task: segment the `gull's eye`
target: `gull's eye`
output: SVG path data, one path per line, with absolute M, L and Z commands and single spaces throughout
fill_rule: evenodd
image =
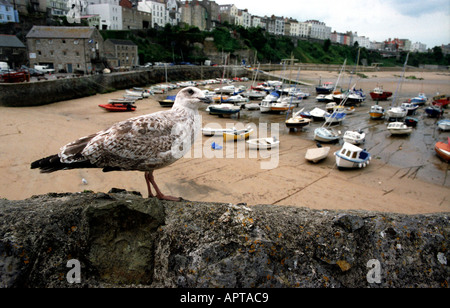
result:
M 194 91 L 191 89 L 189 89 L 188 92 L 191 96 L 192 95 L 194 94 Z

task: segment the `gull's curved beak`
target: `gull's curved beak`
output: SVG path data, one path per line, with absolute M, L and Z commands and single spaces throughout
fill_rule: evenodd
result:
M 212 102 L 212 100 L 210 98 L 206 97 L 202 98 L 199 98 L 200 101 L 204 103 L 211 104 Z

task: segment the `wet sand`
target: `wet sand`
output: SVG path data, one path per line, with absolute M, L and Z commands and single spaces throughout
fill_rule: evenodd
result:
M 426 119 L 422 109 L 417 116 L 421 121 L 410 137 L 391 137 L 384 121 L 371 121 L 367 113 L 373 101 L 368 97 L 365 103 L 346 119 L 340 130 L 344 132 L 348 128 L 366 130 L 367 136 L 365 146 L 374 158 L 367 168 L 360 170 L 339 171 L 336 167 L 333 152 L 340 148 L 339 144 L 331 145 L 332 150 L 326 160 L 316 165 L 307 162 L 304 157 L 307 149 L 316 146 L 311 132 L 322 123 L 313 123 L 302 131 L 290 132 L 284 125 L 285 115 L 268 115 L 255 111 L 242 111 L 240 118 L 222 119 L 202 111 L 203 126 L 212 125 L 227 127 L 251 124 L 257 126 L 263 123 L 279 123 L 280 149 L 269 158 L 261 157 L 266 153 L 252 152 L 245 148 L 243 144 L 224 144 L 221 137 L 201 137 L 189 155 L 167 168 L 155 171 L 156 180 L 163 192 L 189 200 L 235 203 L 288 205 L 318 209 L 355 209 L 413 214 L 419 213 L 450 212 L 450 179 L 449 164 L 442 161 L 435 155 L 433 146 L 436 141 L 445 141 L 450 133 L 438 131 L 435 126 L 436 119 Z M 158 96 L 136 102 L 139 109 L 132 113 L 109 113 L 99 108 L 98 104 L 105 103 L 110 98 L 121 97 L 125 91 L 99 95 L 37 107 L 15 108 L 0 107 L 0 173 L 0 197 L 17 200 L 51 192 L 76 192 L 87 190 L 98 192 L 107 192 L 114 187 L 137 191 L 148 196 L 143 172 L 127 172 L 103 173 L 99 170 L 73 170 L 44 175 L 28 167 L 32 161 L 58 152 L 60 147 L 78 138 L 102 130 L 119 121 L 164 109 L 157 102 Z M 405 75 L 413 75 L 424 80 L 406 79 L 401 88 L 400 97 L 412 97 L 423 91 L 430 99 L 436 92 L 450 93 L 450 74 L 413 72 Z M 347 88 L 348 83 L 357 82 L 357 88 L 362 88 L 367 95 L 377 84 L 392 92 L 397 88 L 399 72 L 366 73 L 369 78 L 351 81 L 349 76 L 342 79 L 341 87 Z M 337 72 L 316 72 L 307 71 L 299 73 L 301 79 L 315 85 L 321 75 L 322 81 L 336 81 Z M 311 109 L 316 106 L 325 108 L 323 104 L 315 101 L 314 87 L 302 87 L 308 89 L 312 96 L 299 108 Z M 224 151 L 212 152 L 209 147 L 213 141 L 225 146 Z M 276 165 L 276 168 L 262 169 L 264 165 Z M 389 106 L 390 101 L 380 103 Z

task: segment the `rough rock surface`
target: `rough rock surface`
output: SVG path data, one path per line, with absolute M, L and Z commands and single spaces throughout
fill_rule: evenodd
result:
M 448 263 L 450 227 L 448 213 L 415 216 L 357 211 L 322 211 L 300 208 L 263 205 L 249 207 L 241 205 L 189 202 L 174 203 L 142 198 L 138 193 L 114 190 L 109 193 L 50 194 L 19 201 L 0 200 L 0 287 L 192 287 L 448 287 L 450 272 Z M 69 260 L 78 260 L 80 265 L 80 282 L 69 283 L 73 267 Z

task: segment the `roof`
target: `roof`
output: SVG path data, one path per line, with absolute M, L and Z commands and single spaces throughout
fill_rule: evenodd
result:
M 126 45 L 131 46 L 129 45 L 136 46 L 136 44 L 130 40 L 126 40 L 112 39 L 108 39 L 104 42 L 108 42 L 108 41 L 116 45 Z
M 63 27 L 41 26 L 33 26 L 26 36 L 28 38 L 69 38 L 67 39 L 74 38 L 91 38 L 93 33 L 97 29 L 94 27 Z
M 22 48 L 26 48 L 24 44 L 14 35 L 10 35 L 0 34 L 0 47 L 5 47 Z

